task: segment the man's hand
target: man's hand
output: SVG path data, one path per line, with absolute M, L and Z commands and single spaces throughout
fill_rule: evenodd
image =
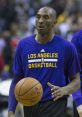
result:
M 82 105 L 81 105 L 77 107 L 77 111 L 78 111 L 80 117 L 82 117 Z
M 15 113 L 11 112 L 8 112 L 8 117 L 15 117 Z
M 46 84 L 51 87 L 52 96 L 54 101 L 55 101 L 64 96 L 65 95 L 67 95 L 67 93 L 65 89 L 65 87 L 61 87 L 53 85 L 49 82 Z

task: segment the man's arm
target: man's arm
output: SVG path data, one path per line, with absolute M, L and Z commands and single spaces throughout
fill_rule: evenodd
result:
M 78 106 L 77 109 L 78 112 L 80 117 L 82 117 L 82 104 Z
M 66 86 L 64 87 L 67 92 L 65 92 L 69 95 L 76 91 L 80 88 L 80 73 L 78 73 L 74 76 L 71 76 L 70 79 L 70 83 Z
M 18 81 L 22 79 L 24 77 L 23 70 L 23 66 L 21 56 L 21 41 L 20 41 L 16 49 L 15 56 L 14 54 L 13 67 L 13 79 L 11 84 L 9 93 L 8 106 L 8 116 L 11 117 L 15 116 L 15 114 L 14 114 L 16 109 L 17 103 L 18 103 L 16 99 L 15 100 L 14 90 L 16 85 Z
M 8 102 L 8 117 L 14 117 L 15 116 L 14 112 L 15 114 L 15 110 L 18 102 L 16 101 L 14 93 L 14 89 L 16 85 L 16 84 L 19 80 L 19 78 L 17 79 L 18 78 L 13 78 L 10 88 Z
M 66 95 L 70 95 L 71 94 L 80 88 L 80 75 L 78 72 L 76 75 L 71 77 L 71 79 L 70 83 L 66 86 L 62 87 L 56 86 L 48 82 L 48 86 L 52 87 L 51 88 L 52 96 L 54 101 L 55 101 L 62 97 Z

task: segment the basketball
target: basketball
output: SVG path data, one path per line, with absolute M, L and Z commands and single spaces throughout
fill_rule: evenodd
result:
M 25 106 L 32 106 L 38 103 L 41 99 L 43 95 L 43 89 L 41 83 L 37 80 L 33 78 L 27 77 L 25 78 L 24 78 L 21 80 L 16 84 L 14 92 L 16 100 Z

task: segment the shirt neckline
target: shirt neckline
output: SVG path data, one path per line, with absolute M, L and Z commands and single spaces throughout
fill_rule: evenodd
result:
M 52 43 L 53 43 L 54 39 L 56 39 L 56 35 L 54 35 L 52 39 L 48 42 L 44 44 L 42 44 L 37 41 L 36 41 L 35 37 L 37 36 L 35 34 L 34 36 L 34 42 L 38 45 L 43 46 L 48 45 Z

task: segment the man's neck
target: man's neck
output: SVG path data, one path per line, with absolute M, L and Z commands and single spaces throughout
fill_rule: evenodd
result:
M 38 43 L 45 44 L 51 41 L 53 38 L 55 34 L 47 35 L 42 35 L 36 34 L 36 37 L 35 38 Z

